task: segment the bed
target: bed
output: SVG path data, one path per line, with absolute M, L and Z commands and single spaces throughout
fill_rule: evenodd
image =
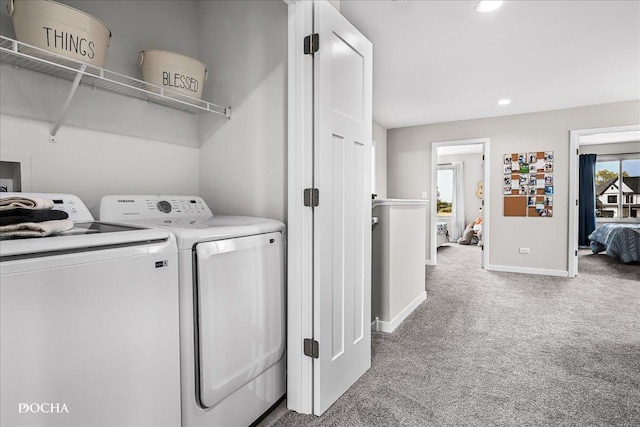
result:
M 640 261 L 640 224 L 617 224 L 607 223 L 600 226 L 589 235 L 590 246 L 593 253 L 599 253 L 604 251 L 607 255 L 614 258 L 618 258 L 625 263 Z
M 437 247 L 438 247 L 449 241 L 449 234 L 446 222 L 437 222 Z

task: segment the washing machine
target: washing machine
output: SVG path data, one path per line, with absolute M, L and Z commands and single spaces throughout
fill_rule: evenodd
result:
M 49 426 L 172 427 L 180 424 L 178 259 L 175 237 L 167 231 L 145 227 L 96 222 L 82 201 L 77 196 L 66 194 L 0 193 L 0 197 L 38 197 L 54 200 L 55 209 L 66 211 L 75 225 L 72 229 L 54 236 L 5 240 L 0 241 L 0 395 L 1 405 L 0 426 Z
M 285 393 L 285 227 L 281 222 L 262 218 L 214 215 L 202 198 L 195 196 L 115 195 L 102 198 L 100 210 L 101 220 L 151 226 L 172 232 L 177 239 L 179 264 L 181 364 L 182 427 L 219 426 L 247 426 L 255 422 L 282 399 Z

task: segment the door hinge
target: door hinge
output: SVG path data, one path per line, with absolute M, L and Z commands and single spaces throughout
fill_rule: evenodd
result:
M 317 207 L 319 204 L 319 190 L 315 188 L 308 188 L 304 189 L 304 206 L 311 207 Z
M 482 157 L 482 161 L 486 160 L 485 159 L 485 155 L 483 153 Z
M 575 250 L 575 256 L 578 256 L 578 252 L 579 251 Z
M 304 349 L 304 355 L 317 359 L 319 356 L 319 344 L 317 341 L 310 339 L 304 339 L 303 345 Z
M 576 199 L 576 206 L 579 206 L 579 201 L 580 200 Z
M 313 54 L 317 52 L 319 48 L 319 36 L 318 32 L 313 34 L 309 35 L 304 38 L 304 54 Z

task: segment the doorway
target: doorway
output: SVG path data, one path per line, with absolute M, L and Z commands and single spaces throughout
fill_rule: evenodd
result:
M 430 198 L 432 202 L 428 217 L 428 257 L 427 264 L 437 265 L 438 231 L 438 222 L 445 222 L 449 231 L 450 241 L 455 243 L 461 237 L 466 225 L 481 216 L 482 220 L 482 240 L 480 250 L 482 250 L 481 263 L 483 268 L 488 264 L 489 236 L 489 193 L 490 183 L 489 168 L 484 167 L 484 160 L 489 158 L 490 138 L 479 138 L 474 139 L 440 142 L 432 143 L 431 162 L 431 191 Z M 440 182 L 438 175 L 446 180 L 447 175 L 446 170 L 451 170 L 451 184 Z M 451 212 L 448 212 L 448 203 L 451 203 Z M 448 198 L 452 200 L 443 200 Z
M 570 130 L 570 159 L 569 163 L 571 184 L 569 186 L 569 196 L 570 206 L 569 223 L 568 266 L 568 277 L 575 277 L 578 272 L 578 243 L 579 211 L 578 207 L 579 201 L 579 173 L 578 160 L 581 149 L 590 146 L 609 147 L 605 151 L 610 155 L 616 153 L 638 153 L 637 143 L 640 139 L 640 125 L 635 125 L 579 130 Z

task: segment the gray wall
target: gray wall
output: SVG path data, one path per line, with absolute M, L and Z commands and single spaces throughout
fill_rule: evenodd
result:
M 376 190 L 377 198 L 382 199 L 387 198 L 387 130 L 377 123 L 373 121 L 373 128 L 372 137 L 376 144 L 376 164 L 372 166 L 375 168 L 377 189 Z
M 608 154 L 631 153 L 640 153 L 640 140 L 635 142 L 610 143 L 602 144 L 583 145 L 579 147 L 580 154 L 599 154 L 603 155 Z
M 286 219 L 286 108 L 287 6 L 282 0 L 246 1 L 63 1 L 107 23 L 113 33 L 105 68 L 141 79 L 137 56 L 140 50 L 153 48 L 180 52 L 198 58 L 208 66 L 209 78 L 204 88 L 203 99 L 233 108 L 233 118 L 229 120 L 209 113 L 194 115 L 113 94 L 79 87 L 55 145 L 48 142 L 48 129 L 56 118 L 69 90 L 70 82 L 2 65 L 0 76 L 1 90 L 0 118 L 2 126 L 2 143 L 0 154 L 27 156 L 32 162 L 32 191 L 63 191 L 77 194 L 89 204 L 95 215 L 101 195 L 117 193 L 175 193 L 200 194 L 212 207 L 215 213 L 230 213 Z M 15 38 L 11 20 L 4 12 L 6 1 L 2 0 L 2 34 Z
M 201 3 L 200 20 L 201 33 L 200 44 L 203 61 L 211 66 L 211 77 L 205 88 L 224 104 L 233 106 L 232 118 L 214 133 L 216 123 L 201 121 L 201 134 L 204 140 L 200 153 L 200 194 L 211 206 L 214 213 L 260 216 L 282 220 L 286 220 L 287 143 L 287 5 L 281 0 L 257 1 L 205 1 Z
M 162 193 L 195 194 L 199 193 L 199 141 L 198 116 L 81 86 L 72 101 L 67 117 L 57 136 L 59 142 L 49 143 L 48 134 L 52 122 L 56 120 L 69 92 L 70 82 L 34 72 L 2 65 L 0 69 L 0 126 L 1 134 L 0 159 L 14 156 L 29 159 L 31 167 L 31 192 L 65 192 L 78 194 L 97 218 L 100 198 L 104 195 L 118 193 Z M 141 78 L 136 56 L 139 50 L 153 48 L 181 51 L 193 56 L 198 56 L 197 19 L 200 5 L 195 1 L 139 1 L 131 2 L 89 1 L 64 2 L 93 15 L 107 24 L 113 32 L 113 39 L 107 55 L 106 69 Z M 0 3 L 1 33 L 15 38 L 11 20 L 5 13 L 6 0 Z
M 171 1 L 70 1 L 60 1 L 88 13 L 104 22 L 111 30 L 113 35 L 106 59 L 105 68 L 110 71 L 141 79 L 141 72 L 137 62 L 138 52 L 145 49 L 160 49 L 180 52 L 197 58 L 199 54 L 198 31 L 199 2 L 193 0 Z M 188 114 L 146 102 L 80 86 L 69 108 L 64 125 L 197 147 L 200 143 L 198 124 L 199 115 Z M 69 92 L 70 82 L 30 71 L 17 70 L 2 64 L 0 75 L 0 113 L 47 122 L 54 122 L 57 118 Z M 6 13 L 6 0 L 1 0 L 0 4 L 1 34 L 15 39 L 12 22 Z M 202 98 L 217 103 L 212 92 L 205 92 Z M 59 138 L 64 141 L 66 127 L 60 129 Z
M 553 273 L 568 271 L 568 251 L 569 137 L 570 130 L 618 126 L 637 124 L 640 120 L 640 101 L 625 102 L 511 116 L 427 125 L 388 130 L 388 196 L 396 198 L 419 198 L 422 192 L 430 188 L 431 143 L 485 137 L 491 138 L 490 157 L 484 166 L 490 168 L 491 191 L 490 210 L 490 244 L 489 265 L 500 267 L 530 268 Z M 503 154 L 530 151 L 555 151 L 554 187 L 554 216 L 550 218 L 503 217 L 502 178 Z M 524 255 L 517 253 L 520 247 L 530 247 L 530 254 Z

